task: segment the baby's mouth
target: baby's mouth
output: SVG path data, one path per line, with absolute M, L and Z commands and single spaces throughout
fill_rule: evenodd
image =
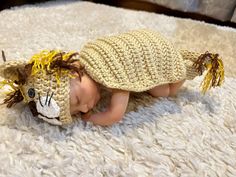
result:
M 84 112 L 80 111 L 81 114 L 85 114 L 89 113 L 92 109 L 88 109 L 88 111 Z
M 82 116 L 83 115 L 84 115 L 89 112 L 88 110 L 88 112 L 84 113 L 86 112 L 80 112 Z

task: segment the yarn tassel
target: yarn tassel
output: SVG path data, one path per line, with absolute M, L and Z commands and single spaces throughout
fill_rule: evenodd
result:
M 224 68 L 222 60 L 219 56 L 218 54 L 214 54 L 207 52 L 198 57 L 198 59 L 194 62 L 193 67 L 202 75 L 205 70 L 207 70 L 207 72 L 201 84 L 201 89 L 202 93 L 204 93 L 210 89 L 212 87 L 221 86 L 224 80 Z

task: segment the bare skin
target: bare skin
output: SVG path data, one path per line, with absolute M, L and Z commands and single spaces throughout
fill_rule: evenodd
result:
M 86 113 L 82 117 L 85 121 L 89 121 L 95 124 L 104 126 L 111 125 L 115 123 L 120 121 L 123 117 L 125 113 L 128 104 L 129 98 L 130 93 L 128 91 L 113 89 L 109 89 L 112 93 L 111 100 L 109 105 L 106 110 L 107 111 L 97 113 L 92 115 L 88 112 L 96 105 L 100 98 L 100 94 L 99 85 L 92 79 L 88 75 L 84 74 L 82 77 L 81 83 L 78 78 L 70 79 L 70 111 L 72 115 L 81 112 Z M 176 82 L 157 86 L 150 90 L 147 92 L 154 97 L 162 97 L 175 96 L 180 88 L 184 82 L 184 80 Z

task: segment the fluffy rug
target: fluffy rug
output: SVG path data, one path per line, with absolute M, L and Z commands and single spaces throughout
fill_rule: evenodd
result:
M 82 176 L 86 177 L 93 176 L 139 176 L 143 177 L 148 176 L 184 176 L 188 177 L 203 176 L 236 176 L 236 77 L 236 65 L 233 58 L 236 54 L 233 48 L 236 42 L 236 30 L 229 28 L 212 25 L 187 19 L 180 19 L 159 14 L 121 9 L 87 2 L 73 1 L 59 1 L 55 2 L 14 8 L 0 12 L 0 49 L 5 51 L 7 59 L 27 59 L 35 53 L 43 49 L 79 50 L 85 42 L 101 35 L 108 35 L 139 28 L 149 28 L 157 30 L 169 38 L 180 48 L 185 48 L 201 52 L 207 50 L 219 53 L 224 58 L 226 73 L 226 79 L 223 87 L 213 89 L 205 95 L 200 95 L 199 86 L 203 78 L 199 77 L 191 81 L 186 82 L 176 98 L 163 98 L 155 99 L 144 93 L 132 95 L 127 112 L 122 122 L 109 127 L 94 126 L 90 123 L 86 124 L 79 120 L 67 127 L 61 128 L 37 121 L 32 116 L 27 108 L 20 104 L 13 109 L 7 109 L 1 105 L 0 132 L 0 176 L 23 176 L 27 177 L 38 176 Z M 109 99 L 109 95 L 100 102 L 100 109 L 104 107 Z

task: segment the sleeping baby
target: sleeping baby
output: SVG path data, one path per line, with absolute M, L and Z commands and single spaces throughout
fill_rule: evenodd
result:
M 7 61 L 3 52 L 4 63 L 0 67 L 0 74 L 4 79 L 1 83 L 1 87 L 8 86 L 9 90 L 3 102 L 9 107 L 22 101 L 28 105 L 33 115 L 50 123 L 56 125 L 63 125 L 73 123 L 73 115 L 80 114 L 83 120 L 89 121 L 99 125 L 111 125 L 121 120 L 124 116 L 128 104 L 130 92 L 147 92 L 154 97 L 162 97 L 175 96 L 186 79 L 190 80 L 206 72 L 205 77 L 201 85 L 202 92 L 204 93 L 212 87 L 220 86 L 224 79 L 224 69 L 222 61 L 217 54 L 208 53 L 200 54 L 183 50 L 178 50 L 166 39 L 156 31 L 145 29 L 131 31 L 117 35 L 102 37 L 88 43 L 78 52 L 64 52 L 59 50 L 43 51 L 35 55 L 28 61 L 17 60 L 15 61 Z M 96 105 L 101 97 L 100 93 L 103 88 L 111 93 L 111 100 L 105 111 L 92 114 L 91 111 Z

